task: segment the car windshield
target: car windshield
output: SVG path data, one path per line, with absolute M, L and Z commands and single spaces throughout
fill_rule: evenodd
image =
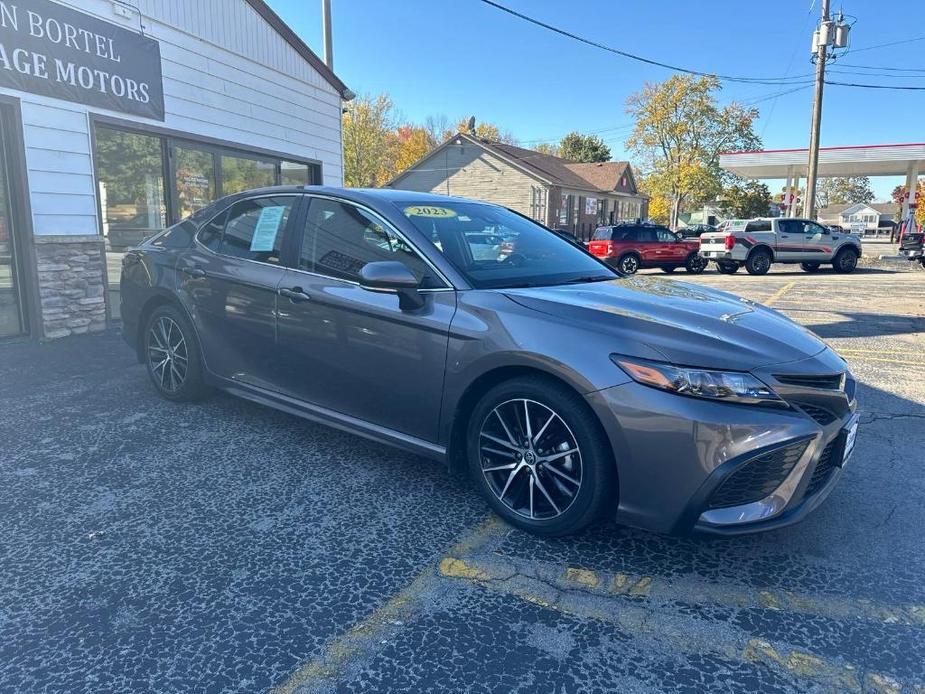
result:
M 615 279 L 619 275 L 579 247 L 527 218 L 501 207 L 475 202 L 442 201 L 438 203 L 396 203 L 403 213 L 466 278 L 473 287 L 481 289 L 544 286 Z

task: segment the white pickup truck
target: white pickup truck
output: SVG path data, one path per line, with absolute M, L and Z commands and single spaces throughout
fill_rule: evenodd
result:
M 720 231 L 702 234 L 700 238 L 700 255 L 709 261 L 715 262 L 718 272 L 731 275 L 744 265 L 749 274 L 759 275 L 767 273 L 773 262 L 799 264 L 805 272 L 815 272 L 823 264 L 831 264 L 837 273 L 850 273 L 855 269 L 862 252 L 860 238 L 852 234 L 834 232 L 811 220 L 788 218 L 758 218 L 749 220 L 729 220 Z

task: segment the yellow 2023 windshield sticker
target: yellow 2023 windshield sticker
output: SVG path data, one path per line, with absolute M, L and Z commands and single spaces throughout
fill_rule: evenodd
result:
M 403 212 L 407 216 L 425 217 L 436 218 L 448 218 L 458 216 L 454 210 L 445 207 L 423 206 L 411 206 L 404 208 Z

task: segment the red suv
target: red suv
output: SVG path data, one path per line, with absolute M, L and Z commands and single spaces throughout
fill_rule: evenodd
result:
M 589 251 L 594 255 L 605 260 L 624 274 L 633 275 L 639 268 L 657 267 L 668 273 L 683 266 L 689 273 L 702 274 L 708 263 L 699 253 L 699 243 L 697 238 L 687 240 L 663 226 L 647 224 L 620 224 L 613 226 L 604 226 L 597 228 L 589 244 Z

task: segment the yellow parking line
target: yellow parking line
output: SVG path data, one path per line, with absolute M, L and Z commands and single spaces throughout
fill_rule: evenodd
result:
M 398 625 L 406 621 L 429 602 L 423 595 L 432 588 L 438 574 L 478 581 L 483 576 L 477 571 L 469 572 L 464 562 L 454 558 L 479 550 L 506 531 L 507 527 L 494 516 L 490 516 L 477 525 L 454 544 L 439 564 L 436 571 L 431 563 L 404 588 L 348 631 L 327 643 L 320 656 L 303 664 L 283 683 L 273 689 L 271 694 L 290 694 L 306 684 L 331 683 L 343 674 L 350 660 L 359 656 L 381 642 L 388 633 Z
M 868 361 L 885 363 L 899 365 L 904 365 L 925 366 L 925 361 L 911 361 L 892 359 L 870 357 L 861 355 L 856 355 L 848 354 L 847 356 L 851 357 L 858 361 Z
M 771 306 L 777 301 L 785 295 L 796 283 L 796 281 L 791 281 L 783 286 L 767 299 L 764 303 L 767 306 Z
M 844 348 L 840 347 L 833 347 L 839 352 L 863 353 L 878 354 L 894 354 L 908 356 L 921 356 L 925 357 L 925 349 L 918 351 L 905 351 L 882 349 L 872 349 L 852 348 L 848 347 Z

